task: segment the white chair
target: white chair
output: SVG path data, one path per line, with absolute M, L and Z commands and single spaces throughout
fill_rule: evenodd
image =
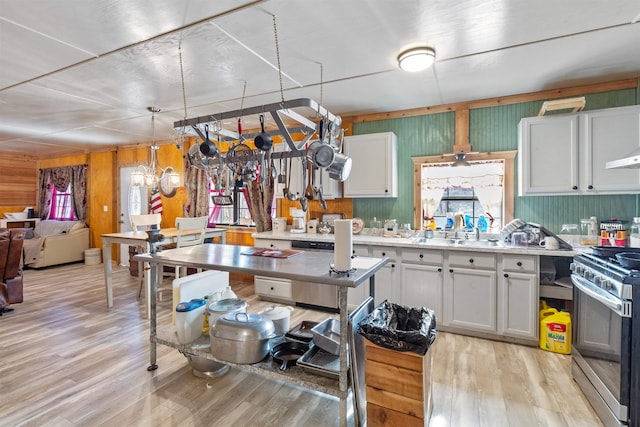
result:
M 176 244 L 178 248 L 190 246 L 200 245 L 204 243 L 205 234 L 208 221 L 208 217 L 204 216 L 202 217 L 189 218 L 187 217 L 177 217 L 175 223 L 177 231 L 177 237 Z M 186 274 L 186 267 L 176 267 L 175 272 L 175 280 Z M 200 268 L 197 272 L 201 272 Z
M 156 225 L 159 230 L 161 221 L 161 214 L 142 214 L 138 215 L 131 215 L 130 218 L 132 228 L 134 232 L 145 231 Z M 143 286 L 145 282 L 145 271 L 143 262 L 139 261 L 138 264 L 138 278 L 140 282 L 138 298 L 140 298 Z M 138 253 L 142 253 L 143 249 L 143 246 L 137 246 Z

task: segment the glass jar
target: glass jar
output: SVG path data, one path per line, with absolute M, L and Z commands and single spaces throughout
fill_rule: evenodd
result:
M 640 217 L 635 217 L 633 218 L 633 222 L 631 225 L 629 245 L 632 247 L 640 247 Z
M 592 219 L 580 219 L 580 225 L 581 233 L 580 244 L 588 246 L 597 245 L 597 226 Z
M 560 237 L 572 246 L 580 244 L 580 232 L 577 224 L 563 224 L 560 233 Z
M 374 216 L 372 220 L 370 223 L 370 234 L 374 236 L 378 236 L 381 235 L 381 231 L 382 225 L 381 221 L 377 220 Z

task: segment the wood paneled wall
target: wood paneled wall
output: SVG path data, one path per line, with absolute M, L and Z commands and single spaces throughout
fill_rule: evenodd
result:
M 33 185 L 37 182 L 37 161 L 34 157 L 4 154 L 0 158 L 0 217 L 5 212 L 21 212 L 27 207 L 34 207 L 36 204 L 37 190 L 36 192 L 37 185 Z

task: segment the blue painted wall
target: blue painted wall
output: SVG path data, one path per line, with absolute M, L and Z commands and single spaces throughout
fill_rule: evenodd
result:
M 354 124 L 353 135 L 392 131 L 398 136 L 398 162 L 399 196 L 395 199 L 353 199 L 354 216 L 362 218 L 367 226 L 373 217 L 380 219 L 395 218 L 400 223 L 413 223 L 413 168 L 412 157 L 451 153 L 455 138 L 455 113 L 449 112 L 415 117 L 401 118 Z M 622 195 L 618 196 L 557 196 L 515 197 L 515 217 L 531 222 L 539 223 L 558 233 L 563 223 L 578 223 L 580 219 L 594 215 L 601 219 L 616 218 L 630 220 L 635 216 L 640 216 L 638 195 Z M 518 138 L 517 128 L 521 118 L 536 116 L 543 102 L 537 101 L 509 105 L 472 109 L 469 115 L 469 136 L 472 149 L 479 152 L 517 150 Z M 638 104 L 638 89 L 629 89 L 596 94 L 586 95 L 586 110 L 593 110 Z

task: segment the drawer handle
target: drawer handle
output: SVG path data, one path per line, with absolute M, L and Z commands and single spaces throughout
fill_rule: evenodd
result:
M 522 262 L 520 261 L 518 261 L 517 264 L 518 267 L 521 267 L 522 266 Z
M 504 273 L 504 277 L 507 278 L 510 276 L 506 273 Z
M 383 257 L 387 255 L 386 254 L 385 252 L 382 252 L 382 255 Z
M 438 272 L 442 272 L 442 268 L 438 268 L 437 270 Z
M 424 257 L 423 253 L 422 255 L 421 253 L 419 256 L 420 259 L 423 259 Z
M 391 268 L 395 268 L 395 264 L 391 264 Z
M 271 291 L 274 291 L 274 287 L 272 285 L 270 288 Z
M 272 248 L 276 246 L 274 244 L 270 244 L 270 248 L 271 246 Z
M 592 190 L 594 188 L 593 185 L 589 185 L 588 188 L 590 190 Z
M 474 259 L 472 257 L 470 260 L 469 258 L 469 263 L 473 264 L 474 263 Z
M 449 269 L 449 272 L 452 273 L 455 271 L 453 269 Z

